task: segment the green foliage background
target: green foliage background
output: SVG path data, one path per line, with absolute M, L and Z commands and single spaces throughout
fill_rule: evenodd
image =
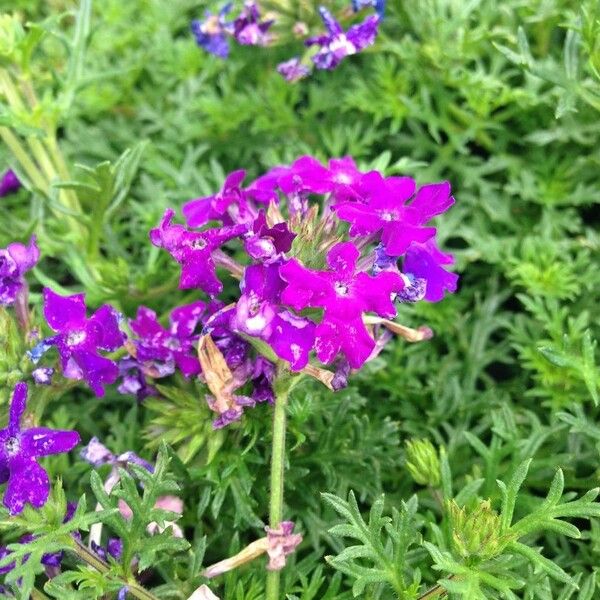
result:
M 131 317 L 140 302 L 162 312 L 192 295 L 176 291 L 177 266 L 148 243 L 147 233 L 165 209 L 219 188 L 225 172 L 244 167 L 253 176 L 307 152 L 321 159 L 351 154 L 360 165 L 413 176 L 420 182 L 449 179 L 457 205 L 438 222 L 442 245 L 456 254 L 460 291 L 438 304 L 404 307 L 400 318 L 411 327 L 427 323 L 436 332 L 433 340 L 413 346 L 398 340 L 336 396 L 308 383 L 295 391 L 290 406 L 289 467 L 286 480 L 287 514 L 305 533 L 305 542 L 284 575 L 289 599 L 346 598 L 416 598 L 441 581 L 433 591 L 459 598 L 597 598 L 596 571 L 600 556 L 600 529 L 594 508 L 558 514 L 578 517 L 579 537 L 539 516 L 557 469 L 562 469 L 566 502 L 597 486 L 600 453 L 599 372 L 594 360 L 600 301 L 600 3 L 596 0 L 420 0 L 389 0 L 382 34 L 373 48 L 299 84 L 287 85 L 273 69 L 294 49 L 233 47 L 230 59 L 222 62 L 195 47 L 188 21 L 203 14 L 203 4 L 189 0 L 106 0 L 94 4 L 89 42 L 68 112 L 59 113 L 59 142 L 69 164 L 80 163 L 96 171 L 72 170 L 79 179 L 112 187 L 110 212 L 97 212 L 99 198 L 85 196 L 84 212 L 100 229 L 98 247 L 90 247 L 45 203 L 25 190 L 1 200 L 0 247 L 37 231 L 44 256 L 32 279 L 33 299 L 39 299 L 40 283 L 87 291 L 91 306 L 109 300 Z M 77 427 L 85 441 L 96 434 L 116 452 L 133 449 L 150 459 L 162 439 L 176 450 L 170 466 L 183 491 L 186 510 L 181 523 L 195 551 L 169 553 L 156 563 L 152 582 L 160 598 L 184 598 L 201 582 L 199 565 L 218 561 L 260 535 L 267 512 L 270 415 L 265 405 L 248 412 L 243 426 L 212 433 L 200 386 L 175 379 L 160 388 L 164 396 L 141 405 L 111 390 L 99 401 L 84 391 L 59 390 L 41 399 L 46 426 Z M 493 549 L 460 551 L 464 522 L 471 518 L 444 504 L 452 498 L 469 513 L 505 518 L 501 481 L 509 482 L 532 459 L 514 508 L 515 521 L 535 514 L 540 524 L 519 541 L 497 540 Z M 69 55 L 58 36 L 47 35 L 34 61 L 34 77 L 50 106 L 59 95 Z M 65 0 L 0 2 L 71 40 L 74 20 L 75 3 Z M 223 599 L 261 599 L 263 564 L 225 575 L 213 588 Z M 89 468 L 78 459 L 49 458 L 50 473 L 61 473 L 68 498 L 90 493 Z M 426 485 L 407 464 L 407 440 L 426 437 L 443 476 Z M 360 512 L 377 511 L 363 550 L 339 555 L 358 518 L 351 506 Z M 376 574 L 381 551 L 398 564 L 386 567 L 404 578 L 399 582 L 379 573 L 360 583 L 364 567 Z M 95 168 L 102 160 L 113 163 L 130 148 L 125 167 Z M 542 550 L 548 564 L 530 555 L 516 544 Z M 66 580 L 55 592 L 59 598 L 74 583 Z M 351 524 L 330 533 L 339 516 Z M 488 514 L 481 501 L 489 499 L 496 512 Z

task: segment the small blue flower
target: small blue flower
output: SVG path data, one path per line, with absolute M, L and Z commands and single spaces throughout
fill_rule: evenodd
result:
M 198 45 L 209 53 L 223 59 L 227 59 L 229 52 L 229 42 L 227 37 L 232 31 L 232 24 L 225 21 L 225 19 L 232 7 L 232 3 L 227 3 L 221 9 L 217 15 L 213 14 L 207 11 L 204 20 L 193 20 L 191 24 L 191 29 Z

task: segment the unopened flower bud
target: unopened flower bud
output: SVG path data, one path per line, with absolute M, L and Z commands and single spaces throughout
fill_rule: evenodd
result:
M 433 487 L 437 487 L 440 482 L 440 464 L 438 454 L 436 449 L 430 441 L 425 439 L 415 439 L 408 441 L 406 445 L 407 457 L 407 461 L 406 466 L 415 482 L 419 484 Z

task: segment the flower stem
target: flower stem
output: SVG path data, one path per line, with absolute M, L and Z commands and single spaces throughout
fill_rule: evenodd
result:
M 102 573 L 108 573 L 110 570 L 110 566 L 93 552 L 76 540 L 74 540 L 74 544 L 71 550 L 85 563 Z M 128 588 L 129 593 L 140 600 L 159 600 L 157 597 L 136 582 L 121 581 L 121 583 Z
M 278 528 L 283 518 L 284 475 L 285 451 L 286 419 L 288 388 L 276 389 L 276 394 L 274 410 L 272 446 L 270 498 L 270 528 Z M 266 600 L 280 600 L 280 571 L 269 571 L 267 577 Z

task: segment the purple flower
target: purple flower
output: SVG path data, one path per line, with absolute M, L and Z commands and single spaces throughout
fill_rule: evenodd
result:
M 315 338 L 315 325 L 310 320 L 297 316 L 277 304 L 281 301 L 281 293 L 285 287 L 285 281 L 281 278 L 279 265 L 253 265 L 246 268 L 241 286 L 242 294 L 236 305 L 236 310 L 232 325 L 234 329 L 263 340 L 268 343 L 279 357 L 289 362 L 292 370 L 300 370 L 306 366 Z
M 381 232 L 381 239 L 387 254 L 391 256 L 399 256 L 405 253 L 412 242 L 424 243 L 436 234 L 436 228 L 424 226 L 434 217 L 446 211 L 454 202 L 448 182 L 424 185 L 417 192 L 410 204 L 406 204 L 413 196 L 415 189 L 415 181 L 407 177 L 394 177 L 384 178 L 374 170 L 363 177 L 358 190 L 363 201 L 353 202 L 342 202 L 333 207 L 339 218 L 351 223 L 350 235 L 362 236 Z
M 352 7 L 355 13 L 367 8 L 374 7 L 380 19 L 384 19 L 386 0 L 352 0 Z
M 134 341 L 136 348 L 136 357 L 141 364 L 146 366 L 147 374 L 154 377 L 158 375 L 163 376 L 173 373 L 167 367 L 174 362 L 186 378 L 199 373 L 200 367 L 193 344 L 198 340 L 199 335 L 194 333 L 206 309 L 205 303 L 198 301 L 193 303 L 176 308 L 171 312 L 169 329 L 164 328 L 159 322 L 155 312 L 143 306 L 138 308 L 136 319 L 130 322 L 131 329 L 140 338 Z M 163 362 L 164 368 L 160 367 L 155 361 Z
M 4 505 L 12 515 L 19 514 L 23 509 L 25 504 L 29 503 L 36 508 L 42 507 L 48 499 L 50 485 L 47 473 L 37 462 L 38 457 L 68 452 L 80 442 L 79 434 L 74 431 L 63 431 L 37 427 L 23 430 L 19 424 L 26 407 L 27 385 L 21 381 L 15 386 L 10 406 L 8 426 L 0 432 L 0 483 L 8 483 L 3 500 Z
M 257 3 L 252 0 L 247 0 L 244 4 L 244 8 L 233 24 L 233 36 L 241 45 L 250 45 L 265 46 L 270 42 L 271 37 L 267 30 L 274 24 L 274 20 L 260 21 L 260 12 Z
M 105 488 L 109 493 L 120 479 L 118 471 L 119 468 L 127 469 L 130 464 L 134 464 L 143 468 L 152 473 L 155 468 L 149 463 L 132 451 L 125 452 L 117 456 L 112 453 L 106 446 L 101 443 L 97 437 L 93 437 L 88 444 L 81 450 L 80 454 L 81 458 L 96 468 L 103 465 L 108 464 L 112 466 L 111 474 L 105 484 Z
M 212 220 L 220 220 L 226 225 L 246 223 L 252 220 L 256 215 L 250 212 L 245 193 L 240 186 L 246 174 L 246 170 L 237 170 L 228 175 L 221 189 L 217 194 L 192 200 L 183 205 L 182 210 L 184 216 L 189 227 L 200 227 Z
M 167 368 L 163 369 L 161 365 L 157 365 L 159 369 L 154 369 L 154 364 L 150 363 L 149 369 L 145 368 L 144 364 L 132 358 L 120 359 L 118 365 L 121 382 L 116 390 L 121 394 L 136 396 L 137 401 L 141 402 L 150 396 L 158 396 L 157 390 L 147 382 L 146 375 L 149 370 L 153 373 L 161 373 L 161 377 L 171 374 L 174 370 L 174 366 L 167 364 Z
M 54 373 L 54 369 L 50 367 L 38 367 L 32 371 L 32 377 L 35 383 L 39 385 L 50 385 L 52 382 L 52 377 Z
M 423 244 L 412 243 L 406 251 L 403 268 L 407 275 L 417 282 L 421 281 L 425 283 L 424 298 L 430 302 L 437 302 L 443 299 L 446 290 L 452 293 L 457 290 L 458 277 L 455 273 L 447 272 L 441 265 L 450 265 L 454 263 L 453 255 L 442 252 L 437 246 L 434 240 L 429 240 Z
M 120 561 L 123 549 L 123 544 L 121 538 L 109 538 L 105 547 L 92 540 L 90 545 L 93 552 L 104 561 L 107 561 L 110 557 L 116 561 Z M 126 589 L 125 587 L 120 589 Z
M 25 287 L 24 274 L 32 268 L 36 264 L 39 259 L 40 255 L 35 236 L 32 236 L 28 246 L 17 242 L 11 243 L 5 248 L 0 250 L 0 305 L 10 305 L 14 303 L 18 295 Z
M 48 288 L 44 288 L 44 315 L 49 326 L 58 333 L 45 342 L 56 346 L 60 355 L 63 373 L 66 378 L 78 380 L 85 380 L 97 396 L 104 396 L 104 385 L 114 383 L 119 373 L 117 365 L 112 361 L 100 355 L 98 350 L 113 351 L 122 346 L 126 337 L 119 329 L 119 316 L 115 309 L 108 304 L 101 306 L 88 320 L 86 313 L 85 294 L 77 294 L 64 297 L 57 294 Z
M 394 296 L 403 289 L 404 282 L 398 274 L 391 272 L 382 272 L 374 277 L 364 272 L 355 273 L 359 252 L 352 242 L 343 242 L 334 246 L 327 255 L 328 271 L 313 271 L 305 268 L 294 258 L 280 268 L 280 274 L 288 284 L 282 294 L 282 302 L 298 310 L 311 307 L 324 309 L 323 318 L 317 327 L 315 347 L 318 359 L 325 363 L 331 363 L 340 351 L 345 355 L 352 369 L 361 367 L 374 349 L 375 343 L 364 325 L 362 318 L 363 313 L 371 311 L 382 317 L 393 318 L 396 313 L 393 301 Z
M 223 287 L 216 275 L 215 259 L 213 255 L 222 245 L 247 231 L 247 225 L 238 225 L 200 232 L 191 232 L 181 225 L 171 223 L 175 212 L 169 208 L 165 212 L 159 227 L 150 231 L 150 239 L 155 246 L 165 248 L 182 267 L 179 285 L 180 289 L 200 288 L 208 294 L 214 296 L 220 293 Z
M 344 32 L 340 24 L 325 7 L 320 7 L 319 11 L 327 30 L 327 34 L 310 38 L 305 41 L 306 46 L 317 45 L 321 47 L 312 58 L 316 68 L 331 70 L 338 66 L 342 59 L 349 55 L 356 54 L 373 43 L 377 35 L 380 18 L 376 15 L 370 15 L 361 23 L 350 27 L 348 31 Z
M 303 538 L 301 534 L 292 534 L 295 524 L 291 521 L 282 521 L 277 528 L 266 527 L 267 537 L 267 552 L 269 559 L 267 569 L 273 571 L 281 570 L 286 565 L 286 557 L 290 554 L 294 552 L 296 547 L 301 543 Z
M 231 10 L 232 4 L 231 2 L 224 5 L 216 16 L 207 11 L 204 20 L 193 20 L 191 24 L 191 29 L 198 45 L 209 53 L 223 59 L 227 58 L 229 51 L 229 45 L 227 36 L 231 31 L 232 24 L 225 21 L 227 15 Z
M 301 61 L 298 57 L 294 57 L 277 65 L 277 72 L 281 74 L 287 82 L 295 82 L 307 77 L 310 73 L 310 68 L 301 62 Z
M 296 235 L 290 231 L 287 223 L 283 222 L 275 224 L 271 227 L 269 227 L 264 211 L 260 211 L 253 225 L 252 233 L 248 234 L 244 243 L 245 249 L 251 258 L 266 262 L 271 262 L 290 250 Z
M 21 183 L 14 172 L 9 168 L 0 179 L 0 197 L 6 196 L 19 190 L 21 186 Z

